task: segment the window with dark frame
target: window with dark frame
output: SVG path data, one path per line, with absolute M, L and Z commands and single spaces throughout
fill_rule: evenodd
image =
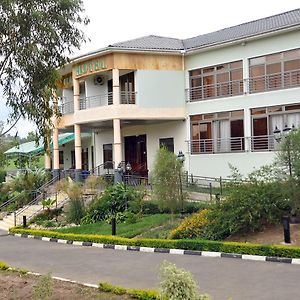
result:
M 104 169 L 112 169 L 113 167 L 113 162 L 112 164 L 113 158 L 113 149 L 112 144 L 103 144 L 103 157 Z
M 242 60 L 237 61 L 219 65 L 211 66 L 199 69 L 193 70 L 189 72 L 190 88 L 189 97 L 191 101 L 197 101 L 206 99 L 211 98 L 231 96 L 235 95 L 239 95 L 243 93 L 243 65 Z
M 61 149 L 61 151 L 59 151 L 59 164 L 62 165 L 64 164 L 64 153 Z
M 159 144 L 160 148 L 164 147 L 169 151 L 173 153 L 174 153 L 174 139 L 173 137 L 171 138 L 160 138 L 159 140 Z

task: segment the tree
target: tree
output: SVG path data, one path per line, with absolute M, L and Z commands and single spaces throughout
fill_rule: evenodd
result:
M 82 42 L 86 40 L 84 33 L 77 26 L 83 24 L 87 24 L 89 20 L 83 16 L 84 11 L 82 0 L 0 0 L 0 13 L 1 17 L 0 28 L 0 87 L 2 86 L 7 105 L 12 109 L 11 118 L 16 121 L 21 117 L 25 117 L 36 124 L 39 135 L 44 136 L 48 134 L 50 125 L 50 120 L 53 114 L 51 103 L 52 92 L 57 89 L 60 78 L 57 69 L 65 65 L 68 61 L 68 56 L 72 54 L 75 49 L 79 49 Z
M 169 152 L 164 146 L 157 151 L 152 177 L 154 197 L 159 201 L 161 208 L 165 208 L 170 209 L 172 213 L 183 208 L 185 195 L 181 194 L 180 185 L 180 178 L 183 174 L 183 166 L 181 162 L 177 160 L 176 154 Z
M 281 138 L 279 150 L 277 156 L 277 161 L 282 168 L 288 183 L 290 198 L 292 206 L 292 214 L 300 213 L 300 202 L 299 198 L 300 192 L 300 129 L 296 130 L 292 130 L 288 135 Z

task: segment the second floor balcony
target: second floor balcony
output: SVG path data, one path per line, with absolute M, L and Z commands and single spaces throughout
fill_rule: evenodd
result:
M 113 93 L 111 92 L 107 92 L 109 93 L 104 93 L 97 95 L 85 97 L 80 97 L 80 110 L 84 110 L 93 108 L 98 107 L 112 105 L 113 103 Z M 136 92 L 128 91 L 120 91 L 120 104 L 136 104 Z M 73 99 L 67 100 L 69 99 L 63 98 L 62 97 L 62 102 L 59 108 L 62 115 L 65 115 L 74 113 L 74 103 Z
M 229 81 L 194 87 L 186 89 L 186 102 L 194 102 L 225 97 L 229 97 L 236 96 L 244 94 L 252 94 L 262 92 L 266 92 L 276 90 L 287 89 L 296 87 L 300 87 L 300 70 L 290 71 L 270 74 L 248 78 L 241 80 Z
M 278 148 L 278 142 L 276 142 L 274 135 L 264 135 L 262 136 L 240 137 L 222 138 L 210 139 L 192 140 L 188 141 L 188 146 L 190 154 L 211 154 L 224 153 L 249 152 L 261 152 L 276 151 Z

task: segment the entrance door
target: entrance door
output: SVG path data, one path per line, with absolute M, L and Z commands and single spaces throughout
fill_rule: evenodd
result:
M 132 172 L 146 177 L 148 176 L 147 161 L 146 137 L 146 136 L 147 135 L 141 135 L 137 136 L 133 136 L 125 137 L 125 163 L 130 163 L 132 167 Z

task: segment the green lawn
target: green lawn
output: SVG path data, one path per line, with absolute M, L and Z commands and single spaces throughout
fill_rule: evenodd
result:
M 169 214 L 158 214 L 154 215 L 151 215 L 140 218 L 136 223 L 131 224 L 121 223 L 117 224 L 117 235 L 123 237 L 131 238 L 140 235 L 144 234 L 147 232 L 151 232 L 152 230 L 157 231 L 153 228 L 156 228 L 162 226 L 164 227 L 173 222 L 176 217 L 173 217 Z M 65 233 L 86 234 L 92 234 L 111 235 L 111 225 L 106 223 L 105 221 L 80 226 L 71 228 L 66 228 L 55 230 L 61 232 Z

